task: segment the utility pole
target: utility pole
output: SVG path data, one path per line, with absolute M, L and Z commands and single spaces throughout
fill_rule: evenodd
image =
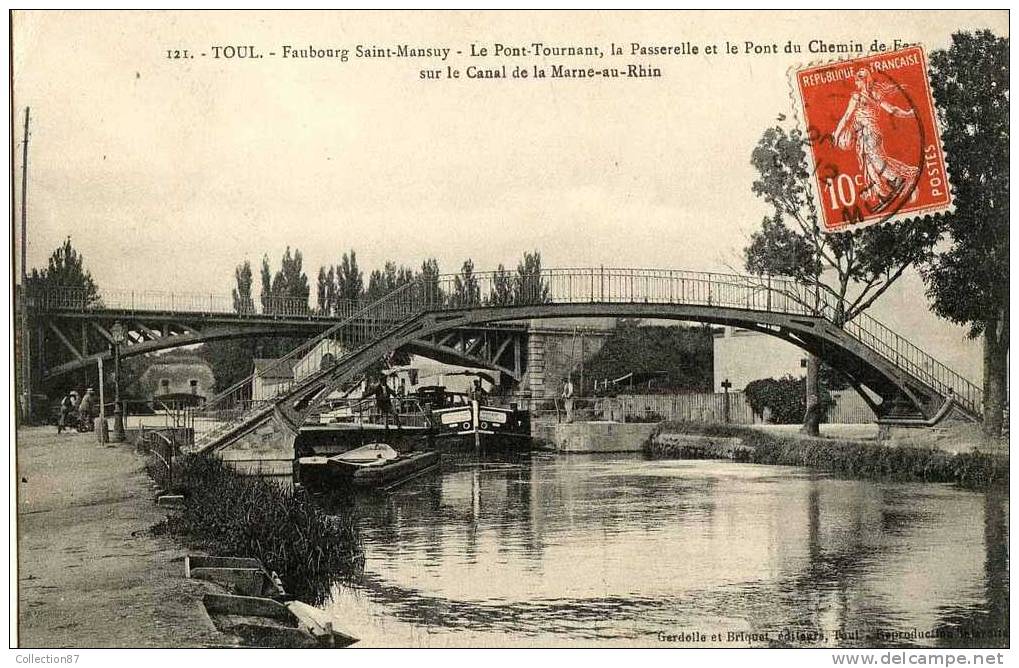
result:
M 27 239 L 26 235 L 27 219 L 27 177 L 30 107 L 25 107 L 25 114 L 23 144 L 23 155 L 21 193 L 21 326 L 21 348 L 23 408 L 22 424 L 31 421 L 32 409 L 31 350 L 30 330 L 28 313 L 27 258 Z

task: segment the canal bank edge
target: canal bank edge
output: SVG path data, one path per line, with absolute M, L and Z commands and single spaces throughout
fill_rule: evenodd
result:
M 18 429 L 17 440 L 18 585 L 18 646 L 24 648 L 92 647 L 99 648 L 175 648 L 235 645 L 234 639 L 217 631 L 202 607 L 202 596 L 217 589 L 205 582 L 184 579 L 184 549 L 170 537 L 154 535 L 150 529 L 165 518 L 165 510 L 155 504 L 156 491 L 145 472 L 143 459 L 128 443 L 106 448 L 97 444 L 93 434 L 56 433 L 52 427 Z
M 883 480 L 952 483 L 968 489 L 979 490 L 1009 487 L 1009 457 L 1006 446 L 1002 452 L 973 449 L 961 452 L 917 445 L 899 445 L 887 442 L 810 437 L 796 433 L 772 434 L 751 427 L 690 422 L 662 422 L 644 444 L 644 453 L 654 459 L 679 459 L 688 458 L 725 459 L 760 464 L 801 466 L 816 469 L 838 476 Z

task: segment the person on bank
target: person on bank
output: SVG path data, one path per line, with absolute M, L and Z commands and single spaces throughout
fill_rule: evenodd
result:
M 563 384 L 562 391 L 562 397 L 566 414 L 566 422 L 571 423 L 573 419 L 574 388 L 570 377 L 568 376 Z
M 59 414 L 57 428 L 58 434 L 63 432 L 69 425 L 68 424 L 71 419 L 76 408 L 77 392 L 71 391 L 62 398 L 59 407 Z
M 91 431 L 94 427 L 92 420 L 93 418 L 92 412 L 95 402 L 92 388 L 88 388 L 78 404 L 79 431 Z

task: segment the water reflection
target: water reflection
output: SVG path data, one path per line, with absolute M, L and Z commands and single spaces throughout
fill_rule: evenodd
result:
M 831 479 L 801 469 L 698 461 L 647 461 L 632 456 L 565 456 L 542 453 L 476 459 L 471 453 L 451 453 L 443 459 L 442 474 L 420 480 L 391 495 L 359 499 L 366 553 L 365 574 L 354 587 L 337 587 L 328 609 L 344 627 L 374 645 L 663 645 L 662 636 L 685 636 L 688 645 L 773 646 L 1003 646 L 1008 613 L 1007 498 L 961 491 L 942 485 L 887 484 Z

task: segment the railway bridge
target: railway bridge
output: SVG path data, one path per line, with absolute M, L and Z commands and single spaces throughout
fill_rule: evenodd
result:
M 121 358 L 218 340 L 257 337 L 313 338 L 355 315 L 363 304 L 344 300 L 323 311 L 309 308 L 307 301 L 276 298 L 238 308 L 231 296 L 153 291 L 107 290 L 94 296 L 79 288 L 55 288 L 28 295 L 28 304 L 35 327 L 30 344 L 34 376 L 42 387 L 70 374 L 95 367 L 100 360 L 111 361 L 116 344 Z M 401 348 L 446 363 L 497 370 L 509 381 L 520 381 L 527 367 L 528 326 L 522 323 L 498 323 L 479 328 L 460 328 L 414 339 Z M 115 324 L 124 332 L 121 343 L 114 340 Z

